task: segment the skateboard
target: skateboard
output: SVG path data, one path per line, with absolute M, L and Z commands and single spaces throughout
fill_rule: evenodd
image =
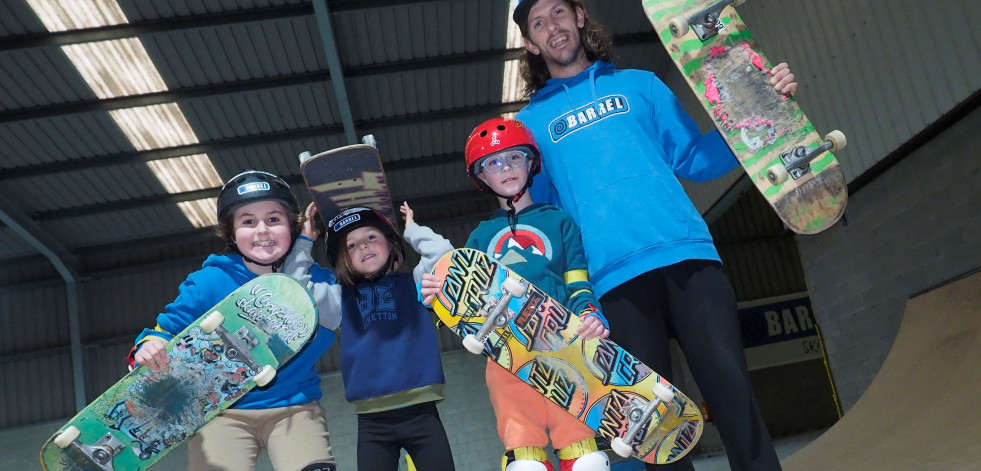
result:
M 621 456 L 632 456 L 648 463 L 667 464 L 682 458 L 694 447 L 703 430 L 703 420 L 698 406 L 659 375 L 613 342 L 605 339 L 582 340 L 574 333 L 581 324 L 580 318 L 536 287 L 480 251 L 471 249 L 457 249 L 440 258 L 432 272 L 444 281 L 432 304 L 439 319 L 456 334 L 462 337 L 465 348 L 472 353 L 482 353 L 594 430 L 601 437 L 611 441 L 612 449 Z
M 847 200 L 847 183 L 834 153 L 844 148 L 847 143 L 844 134 L 836 130 L 821 138 L 793 98 L 781 95 L 768 83 L 770 65 L 734 7 L 746 0 L 644 0 L 643 4 L 649 20 L 675 63 L 752 181 L 788 228 L 800 234 L 817 233 L 833 225 L 843 214 Z
M 394 224 L 398 223 L 374 137 L 368 134 L 361 144 L 346 146 L 312 155 L 308 152 L 300 153 L 301 173 L 322 218 L 325 223 L 344 210 L 356 206 L 364 206 L 380 211 Z
M 157 373 L 145 366 L 136 367 L 58 430 L 42 447 L 40 457 L 42 468 L 49 471 L 76 470 L 142 470 L 151 466 L 254 387 L 267 385 L 275 378 L 276 370 L 294 355 L 312 338 L 317 326 L 317 311 L 309 291 L 284 274 L 268 274 L 255 279 L 237 289 L 171 340 L 166 346 L 170 359 L 169 367 Z

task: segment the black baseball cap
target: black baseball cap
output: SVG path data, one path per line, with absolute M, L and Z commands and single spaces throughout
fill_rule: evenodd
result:
M 519 0 L 519 1 L 513 13 L 512 18 L 514 22 L 518 25 L 521 32 L 525 36 L 527 27 L 527 20 L 530 9 L 539 0 Z

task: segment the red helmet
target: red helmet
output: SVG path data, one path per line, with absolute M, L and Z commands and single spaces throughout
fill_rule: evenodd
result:
M 486 184 L 476 176 L 476 164 L 483 158 L 506 149 L 521 146 L 531 149 L 533 155 L 529 158 L 529 178 L 535 175 L 541 171 L 541 162 L 540 151 L 531 133 L 523 123 L 517 120 L 499 117 L 488 120 L 476 127 L 468 138 L 465 147 L 465 156 L 468 175 L 481 191 L 487 190 Z

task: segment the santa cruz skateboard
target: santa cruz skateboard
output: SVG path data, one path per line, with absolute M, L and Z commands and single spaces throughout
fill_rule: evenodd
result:
M 464 338 L 464 346 L 473 353 L 482 353 L 610 441 L 615 452 L 622 456 L 631 456 L 649 463 L 671 463 L 686 455 L 699 439 L 703 429 L 703 421 L 698 407 L 662 377 L 611 341 L 603 339 L 582 340 L 575 333 L 581 323 L 579 317 L 503 265 L 492 260 L 483 252 L 470 249 L 457 249 L 443 256 L 435 265 L 434 273 L 444 282 L 433 302 L 433 308 L 440 319 L 454 332 Z
M 847 198 L 847 188 L 844 176 L 833 153 L 845 147 L 846 141 L 841 131 L 833 131 L 821 139 L 793 98 L 780 95 L 768 82 L 770 65 L 734 8 L 746 0 L 643 0 L 647 16 L 671 57 L 755 185 L 787 226 L 798 234 L 816 233 L 833 225 L 843 214 Z
M 398 223 L 381 162 L 373 136 L 369 135 L 364 137 L 364 144 L 346 146 L 319 153 L 311 156 L 309 152 L 300 153 L 301 173 L 323 220 L 327 222 L 342 211 L 355 206 L 363 206 L 380 211 L 394 224 Z
M 42 468 L 49 471 L 74 470 L 141 470 L 150 467 L 255 386 L 264 386 L 275 378 L 276 371 L 311 339 L 317 326 L 317 311 L 309 292 L 290 277 L 279 273 L 259 277 L 237 289 L 171 340 L 166 346 L 170 359 L 169 366 L 157 373 L 144 366 L 135 368 L 57 431 L 42 447 L 40 457 Z

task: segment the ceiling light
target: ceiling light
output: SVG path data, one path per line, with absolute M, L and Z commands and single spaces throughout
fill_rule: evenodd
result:
M 25 0 L 49 31 L 54 32 L 102 27 L 103 26 L 129 23 L 127 18 L 115 0 Z
M 168 193 L 180 193 L 204 189 L 221 187 L 223 183 L 210 159 L 204 154 L 193 155 L 167 159 L 148 161 L 147 164 L 164 187 Z
M 199 142 L 196 136 L 176 102 L 163 104 L 109 111 L 110 114 L 133 145 L 139 151 L 182 146 L 194 144 Z
M 75 44 L 61 47 L 63 51 L 98 97 L 103 99 L 126 96 L 141 95 L 165 91 L 168 89 L 140 40 L 136 38 L 127 38 L 123 39 Z

